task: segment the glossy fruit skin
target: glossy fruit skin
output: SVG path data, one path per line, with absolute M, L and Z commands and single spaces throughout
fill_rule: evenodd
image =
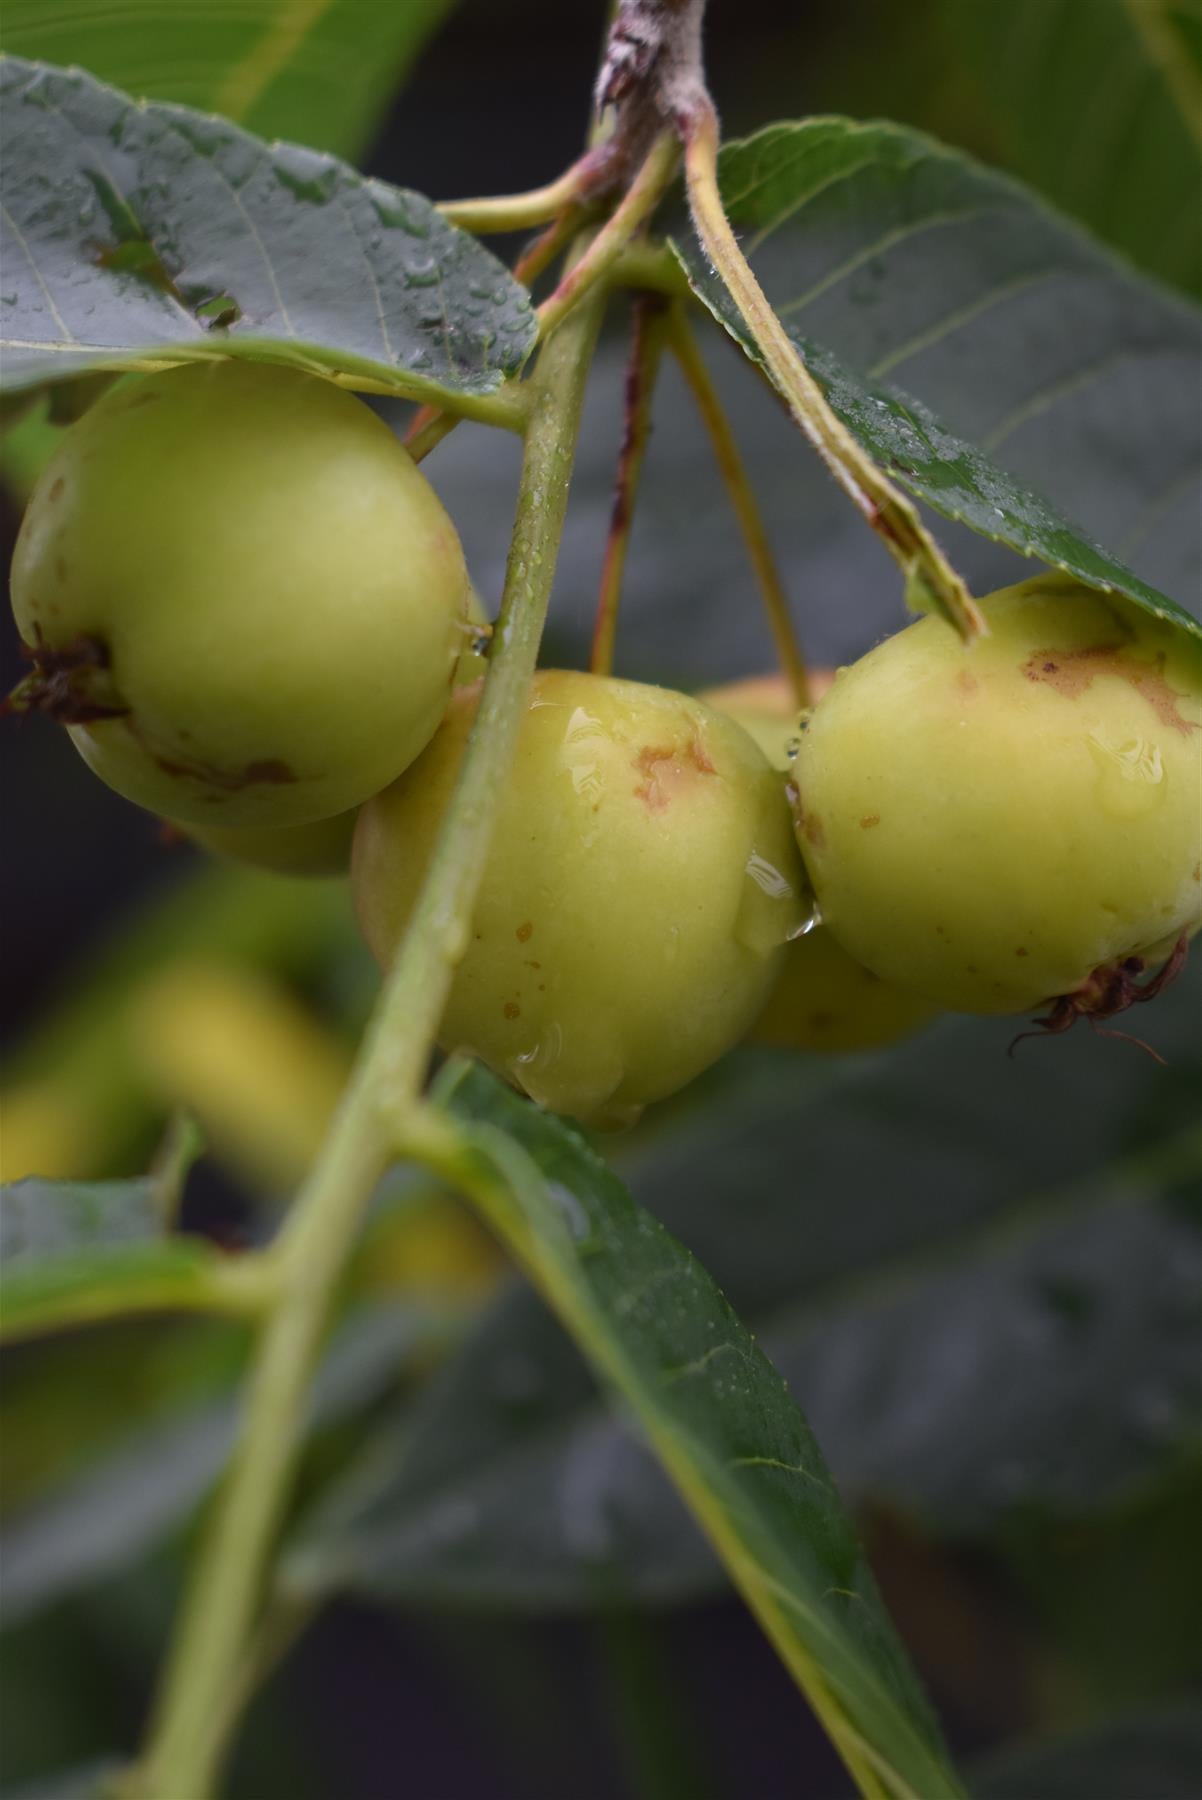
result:
M 212 827 L 178 826 L 188 838 L 217 857 L 284 875 L 321 877 L 347 874 L 356 819 L 356 808 L 327 819 L 283 827 Z
M 173 819 L 165 823 L 214 855 L 276 873 L 294 876 L 334 876 L 348 873 L 357 809 L 350 809 L 326 819 L 284 827 L 194 827 Z M 467 686 L 480 679 L 486 666 L 485 650 L 491 630 L 486 612 L 473 590 L 469 595 L 467 614 L 468 633 L 456 664 L 453 681 L 456 687 Z
M 325 381 L 283 368 L 231 360 L 172 369 L 115 387 L 72 428 L 35 486 L 12 564 L 13 607 L 22 637 L 42 658 L 74 655 L 82 643 L 102 666 L 86 675 L 83 693 L 127 708 L 123 717 L 65 718 L 80 753 L 101 778 L 128 798 L 166 816 L 202 826 L 279 827 L 332 817 L 382 788 L 416 757 L 438 726 L 464 639 L 469 584 L 456 532 L 438 498 L 387 427 L 360 400 Z
M 1202 903 L 1202 651 L 1187 633 L 1112 595 L 1102 595 L 1068 578 L 1045 576 L 993 595 L 982 603 L 991 634 L 967 646 L 937 617 L 920 620 L 839 675 L 810 718 L 793 771 L 795 816 L 800 844 L 828 927 L 850 953 L 879 975 L 951 1010 L 991 1014 L 1020 1013 L 1083 987 L 1094 969 L 1131 956 L 1153 957 L 1197 924 Z
M 494 832 L 468 947 L 456 975 L 438 1039 L 446 1050 L 469 1049 L 545 1106 L 586 1121 L 617 1124 L 686 1084 L 735 1043 L 758 1013 L 780 965 L 785 940 L 802 920 L 802 876 L 781 781 L 739 725 L 682 694 L 622 680 L 543 670 L 535 678 Z M 389 961 L 416 898 L 470 728 L 478 693 L 465 689 L 418 764 L 360 811 L 351 875 L 361 925 L 378 960 Z
M 748 1034 L 750 1041 L 776 1048 L 819 1053 L 849 1053 L 885 1047 L 914 1032 L 934 1016 L 936 1009 L 911 991 L 880 979 L 849 955 L 827 929 L 820 926 L 790 943 L 765 1007 Z M 787 774 L 800 746 L 799 711 L 786 678 L 769 674 L 710 690 L 700 697 L 738 721 L 756 741 L 774 767 Z M 834 678 L 828 670 L 813 670 L 810 676 L 810 689 L 817 698 L 828 690 Z

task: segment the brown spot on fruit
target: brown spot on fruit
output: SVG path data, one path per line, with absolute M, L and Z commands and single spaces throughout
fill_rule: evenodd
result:
M 503 1014 L 506 1019 L 511 1020 L 519 1018 L 521 1010 L 519 1004 L 514 1001 L 506 1001 L 503 1007 Z
M 836 1017 L 832 1012 L 825 1010 L 815 1010 L 809 1016 L 809 1022 L 812 1028 L 818 1031 L 828 1030 L 837 1023 Z
M 65 488 L 65 480 L 60 476 L 50 486 L 47 497 L 51 501 L 57 501 L 62 495 Z
M 1027 957 L 1029 953 L 1025 947 L 1020 946 L 1016 948 L 1015 953 L 1016 957 Z
M 244 785 L 259 783 L 274 785 L 282 785 L 294 783 L 298 778 L 294 771 L 280 759 L 268 759 L 248 764 L 243 771 L 242 780 Z
M 860 819 L 860 828 L 864 830 L 874 828 L 880 824 L 880 814 L 871 814 Z
M 534 927 L 532 921 L 525 921 L 516 928 L 516 936 L 518 941 L 524 943 L 528 941 L 532 934 Z
M 1100 645 L 1077 651 L 1059 651 L 1045 650 L 1034 652 L 1023 666 L 1023 672 L 1030 681 L 1051 686 L 1066 699 L 1078 700 L 1097 677 L 1108 675 L 1127 681 L 1152 709 L 1162 724 L 1184 735 L 1200 729 L 1198 724 L 1187 719 L 1180 712 L 1178 703 L 1183 696 L 1169 686 L 1163 675 L 1164 655 L 1160 655 L 1151 663 L 1142 661 L 1117 645 Z
M 825 832 L 821 821 L 816 814 L 803 811 L 799 816 L 798 823 L 807 841 L 816 848 L 821 848 L 825 842 Z
M 962 669 L 957 672 L 956 683 L 957 687 L 964 696 L 972 696 L 978 692 L 980 684 L 978 678 L 966 669 Z
M 694 735 L 689 748 L 689 755 L 695 767 L 699 773 L 712 775 L 717 773 L 717 769 L 710 758 L 704 744 L 701 734 L 697 731 Z
M 161 770 L 170 776 L 192 779 L 218 792 L 207 797 L 216 802 L 222 793 L 239 792 L 254 785 L 289 785 L 300 779 L 289 765 L 278 759 L 265 759 L 249 763 L 240 769 L 228 769 L 196 757 L 168 755 L 146 741 L 139 732 L 131 716 L 126 723 Z
M 633 760 L 633 766 L 643 779 L 632 792 L 652 811 L 663 811 L 672 803 L 675 788 L 689 780 L 693 774 L 716 775 L 717 770 L 706 750 L 700 733 L 695 730 L 686 745 L 645 745 Z

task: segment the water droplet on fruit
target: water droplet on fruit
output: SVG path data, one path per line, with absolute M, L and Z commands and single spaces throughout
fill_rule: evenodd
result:
M 734 938 L 745 948 L 759 954 L 766 954 L 788 942 L 805 917 L 807 903 L 796 883 L 765 858 L 753 852 L 745 865 L 745 879 L 734 927 Z
M 568 772 L 576 795 L 594 801 L 599 800 L 603 794 L 604 782 L 596 746 L 606 735 L 602 723 L 581 707 L 575 707 L 565 728 L 561 753 L 561 762 Z
M 821 908 L 816 899 L 811 899 L 808 909 L 790 933 L 787 941 L 793 942 L 808 935 L 823 925 L 824 920 Z
M 1099 772 L 1097 789 L 1100 806 L 1112 818 L 1127 819 L 1142 816 L 1162 804 L 1166 796 L 1164 767 L 1160 747 L 1138 737 L 1116 742 L 1107 739 L 1098 732 L 1093 732 L 1088 739 Z

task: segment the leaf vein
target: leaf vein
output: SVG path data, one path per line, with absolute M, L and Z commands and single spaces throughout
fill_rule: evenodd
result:
M 878 361 L 868 372 L 873 379 L 880 379 L 923 351 L 934 346 L 1005 301 L 1054 279 L 1066 270 L 1054 267 L 1024 275 L 989 291 L 910 339 Z
M 11 232 L 28 263 L 41 290 L 52 317 L 63 335 L 63 343 L 74 344 L 76 339 L 63 318 L 35 259 L 24 234 L 5 205 L 1 210 Z

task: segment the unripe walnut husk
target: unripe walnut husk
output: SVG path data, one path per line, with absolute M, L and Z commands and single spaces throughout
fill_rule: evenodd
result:
M 116 385 L 70 430 L 36 485 L 19 534 L 12 574 L 13 613 L 36 670 L 15 698 L 63 721 L 92 770 L 125 797 L 170 819 L 206 828 L 304 825 L 353 807 L 393 779 L 427 744 L 445 711 L 456 663 L 466 640 L 467 574 L 455 529 L 433 490 L 388 427 L 359 399 L 324 380 L 280 367 L 231 360 L 176 368 Z
M 983 600 L 989 635 L 967 645 L 940 618 L 925 617 L 841 672 L 808 720 L 791 774 L 796 828 L 825 922 L 849 953 L 879 976 L 949 1010 L 1006 1015 L 1078 995 L 1084 1011 L 1113 1010 L 1114 997 L 1095 1006 L 1099 969 L 1154 967 L 1197 927 L 1202 910 L 1202 646 L 1186 632 L 1119 597 L 1049 574 Z
M 466 952 L 456 972 L 438 1039 L 444 1048 L 474 1052 L 538 1102 L 586 1121 L 615 1125 L 686 1084 L 733 1045 L 757 1016 L 778 973 L 786 941 L 805 918 L 804 878 L 780 778 L 741 727 L 693 698 L 643 684 L 575 673 L 545 670 L 536 675 L 498 814 Z M 456 695 L 442 728 L 413 768 L 361 810 L 353 851 L 353 888 L 365 936 L 380 961 L 387 964 L 411 915 L 463 755 L 478 695 L 471 689 Z

